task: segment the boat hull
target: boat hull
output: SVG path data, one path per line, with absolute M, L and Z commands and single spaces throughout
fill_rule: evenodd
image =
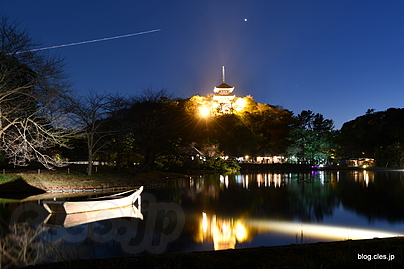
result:
M 76 214 L 88 212 L 106 210 L 119 208 L 128 206 L 133 204 L 137 201 L 140 206 L 140 195 L 143 190 L 143 186 L 136 190 L 130 195 L 124 197 L 101 200 L 91 201 L 47 201 L 43 202 L 43 205 L 48 212 L 52 214 Z
M 91 211 L 82 213 L 70 214 L 50 214 L 45 221 L 46 225 L 50 227 L 67 228 L 89 223 L 105 220 L 111 219 L 124 218 L 137 218 L 143 220 L 143 216 L 141 212 L 141 208 L 134 205 L 130 205 L 124 207 L 112 209 L 97 211 Z

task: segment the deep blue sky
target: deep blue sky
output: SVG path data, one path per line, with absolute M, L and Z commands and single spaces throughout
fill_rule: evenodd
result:
M 81 1 L 20 0 L 10 1 L 0 0 L 0 10 L 29 29 L 31 36 L 40 40 L 45 47 L 157 29 L 162 31 L 144 35 L 68 47 L 52 50 L 66 59 L 67 67 L 77 90 L 84 93 L 90 90 L 135 94 L 145 87 L 166 88 L 178 97 L 187 98 L 198 93 L 204 95 L 213 92 L 213 87 L 221 83 L 221 66 L 226 66 L 226 83 L 235 87 L 234 93 L 238 96 L 252 95 L 257 102 L 283 106 L 297 114 L 304 110 L 311 110 L 334 120 L 337 129 L 345 122 L 364 114 L 367 109 L 385 110 L 391 107 L 403 107 L 404 97 L 404 1 L 336 0 L 260 0 L 170 0 Z

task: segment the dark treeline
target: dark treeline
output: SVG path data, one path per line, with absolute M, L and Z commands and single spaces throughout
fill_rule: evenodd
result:
M 203 117 L 198 113 L 200 104 L 193 97 L 188 99 L 177 99 L 164 89 L 156 91 L 145 89 L 138 96 L 125 97 L 106 95 L 101 96 L 95 93 L 89 94 L 82 105 L 88 106 L 98 100 L 98 107 L 104 107 L 98 114 L 99 118 L 89 119 L 82 122 L 82 133 L 76 137 L 75 145 L 87 144 L 87 155 L 81 146 L 66 151 L 60 154 L 70 160 L 82 160 L 83 156 L 92 157 L 88 159 L 113 164 L 118 171 L 123 167 L 138 167 L 138 173 L 150 169 L 233 170 L 239 169 L 235 158 L 247 156 L 251 159 L 257 156 L 284 156 L 284 162 L 313 164 L 346 164 L 349 158 L 375 158 L 381 165 L 401 166 L 401 135 L 404 131 L 401 123 L 403 110 L 392 108 L 383 112 L 368 111 L 365 115 L 344 124 L 341 130 L 334 130 L 333 121 L 311 111 L 303 111 L 297 115 L 284 108 L 255 102 L 251 97 L 247 97 L 248 103 L 244 109 L 228 114 L 214 114 Z M 77 107 L 71 110 L 77 114 L 83 108 Z M 93 140 L 97 140 L 98 145 L 94 146 Z
M 402 167 L 404 154 L 404 108 L 390 108 L 385 111 L 374 112 L 373 108 L 368 110 L 365 115 L 358 117 L 354 120 L 345 123 L 342 127 L 339 134 L 338 140 L 340 156 L 345 158 L 361 156 L 366 157 L 375 158 L 379 166 L 394 167 Z
M 60 156 L 71 161 L 83 160 L 84 155 L 89 162 L 96 161 L 114 165 L 118 171 L 123 167 L 137 167 L 137 173 L 150 169 L 185 169 L 222 170 L 238 170 L 234 157 L 249 155 L 254 156 L 260 151 L 272 152 L 274 154 L 283 154 L 291 143 L 288 139 L 291 126 L 294 120 L 292 112 L 285 109 L 269 105 L 257 104 L 253 99 L 249 97 L 249 105 L 244 111 L 230 114 L 220 114 L 203 117 L 199 114 L 199 104 L 192 99 L 175 99 L 164 89 L 155 91 L 151 89 L 146 89 L 136 96 L 121 97 L 117 95 L 101 94 L 91 92 L 85 97 L 70 96 L 65 103 L 69 117 L 77 130 L 76 135 L 72 142 L 74 148 L 60 150 Z

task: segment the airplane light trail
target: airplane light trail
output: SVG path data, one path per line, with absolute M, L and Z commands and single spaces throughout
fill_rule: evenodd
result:
M 58 45 L 46 47 L 28 50 L 26 51 L 21 51 L 17 52 L 17 54 L 29 51 L 29 52 L 33 52 L 37 51 L 53 49 L 58 48 L 66 47 L 71 46 L 80 45 L 84 44 L 97 42 L 110 40 L 115 39 L 124 38 L 139 35 L 146 34 L 156 32 L 162 30 L 160 29 L 156 29 L 152 30 L 146 31 L 141 32 L 123 35 L 111 37 L 104 38 L 91 40 L 78 42 L 70 43 L 68 44 Z

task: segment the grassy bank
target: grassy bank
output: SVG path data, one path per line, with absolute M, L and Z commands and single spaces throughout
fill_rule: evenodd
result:
M 157 255 L 149 255 L 130 257 L 93 260 L 72 260 L 56 263 L 33 266 L 32 269 L 71 268 L 84 268 L 88 269 L 97 268 L 159 268 L 163 269 L 170 268 L 283 268 L 404 268 L 404 237 L 397 237 L 397 238 L 363 240 L 351 240 L 339 242 L 318 243 L 299 245 L 294 245 L 233 250 L 198 252 Z M 392 257 L 393 254 L 395 258 L 389 261 Z
M 110 167 L 100 167 L 89 177 L 85 172 L 85 167 L 76 166 L 68 168 L 58 169 L 54 171 L 42 170 L 29 170 L 29 169 L 13 171 L 0 176 L 0 192 L 6 193 L 21 192 L 33 192 L 26 185 L 45 191 L 62 191 L 90 189 L 128 188 L 142 186 L 154 186 L 166 182 L 167 179 L 184 176 L 185 175 L 156 171 L 143 173 L 135 177 L 133 171 L 128 171 L 116 172 Z

